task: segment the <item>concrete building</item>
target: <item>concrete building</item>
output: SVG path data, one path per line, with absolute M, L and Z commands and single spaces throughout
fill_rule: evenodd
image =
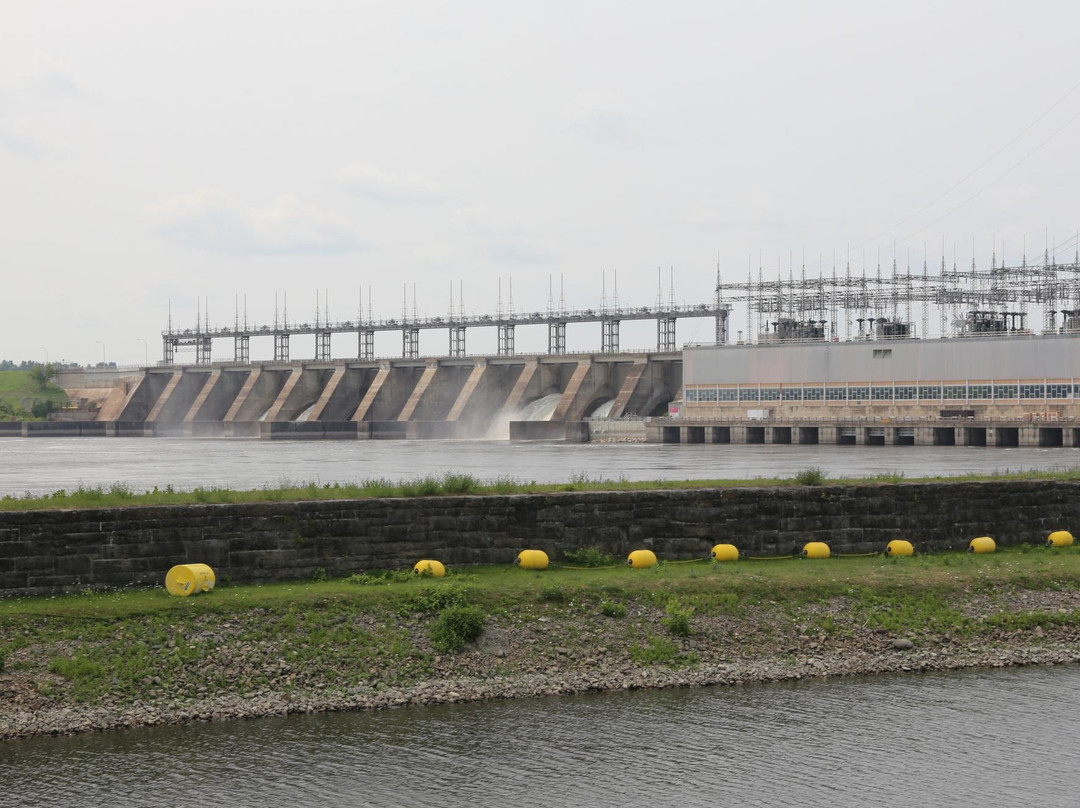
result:
M 858 340 L 846 342 L 764 342 L 753 345 L 688 346 L 684 352 L 684 418 L 893 418 L 1062 419 L 1080 416 L 1080 334 L 1049 335 L 966 336 L 931 340 Z

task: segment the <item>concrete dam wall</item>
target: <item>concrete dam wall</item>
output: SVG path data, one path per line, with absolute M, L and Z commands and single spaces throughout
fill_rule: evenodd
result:
M 663 413 L 682 388 L 682 354 L 612 354 L 305 362 L 148 368 L 139 374 L 92 384 L 83 373 L 59 378 L 59 383 L 83 401 L 92 400 L 98 407 L 97 421 L 113 424 L 108 434 L 135 434 L 242 437 L 463 437 L 510 437 L 530 404 L 549 397 L 552 403 L 541 426 L 517 427 L 521 437 L 566 437 L 564 425 L 580 421 L 602 406 L 610 417 Z
M 117 508 L 90 510 L 0 512 L 0 595 L 27 595 L 134 585 L 160 585 L 168 568 L 180 562 L 210 563 L 220 580 L 242 583 L 309 579 L 320 569 L 334 577 L 371 569 L 408 568 L 421 558 L 435 558 L 451 565 L 512 563 L 520 549 L 540 548 L 557 561 L 563 551 L 595 546 L 622 558 L 633 549 L 649 548 L 668 560 L 706 557 L 714 543 L 733 542 L 747 555 L 787 555 L 811 540 L 826 540 L 836 552 L 879 552 L 895 537 L 914 541 L 917 551 L 964 547 L 971 538 L 988 534 L 1004 545 L 1045 541 L 1050 531 L 1080 526 L 1080 484 L 1072 482 L 1032 481 L 689 490 L 409 498 L 312 502 Z

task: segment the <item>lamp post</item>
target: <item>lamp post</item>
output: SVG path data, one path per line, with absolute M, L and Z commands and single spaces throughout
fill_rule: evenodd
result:
M 46 358 L 46 364 L 47 366 L 50 362 L 48 349 L 43 346 L 42 345 L 40 349 L 44 351 Z
M 148 357 L 148 348 L 147 341 L 142 338 L 137 338 L 137 342 L 141 342 L 144 347 L 144 366 L 149 366 Z
M 105 362 L 106 350 L 104 341 L 99 340 L 94 341 L 102 346 L 102 363 L 104 366 Z

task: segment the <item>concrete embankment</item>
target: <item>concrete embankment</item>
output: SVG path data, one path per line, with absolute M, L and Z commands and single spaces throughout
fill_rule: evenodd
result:
M 221 579 L 235 583 L 309 579 L 319 571 L 333 578 L 362 570 L 410 567 L 419 558 L 437 558 L 450 565 L 510 564 L 521 549 L 536 547 L 559 559 L 564 551 L 594 546 L 620 557 L 637 548 L 648 548 L 667 559 L 703 557 L 716 542 L 731 542 L 750 555 L 787 555 L 811 540 L 827 540 L 836 552 L 880 552 L 894 537 L 911 540 L 919 551 L 965 547 L 974 536 L 991 535 L 1003 546 L 1044 541 L 1049 531 L 1080 526 L 1080 483 L 1073 481 L 1015 481 L 761 487 L 578 493 L 430 497 L 0 512 L 0 594 L 24 595 L 160 584 L 166 571 L 176 563 L 208 562 Z

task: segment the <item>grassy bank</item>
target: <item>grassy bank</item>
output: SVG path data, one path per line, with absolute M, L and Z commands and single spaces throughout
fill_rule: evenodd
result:
M 1080 549 L 1017 548 L 986 556 L 945 553 L 903 558 L 866 557 L 810 561 L 798 559 L 723 564 L 669 563 L 647 571 L 616 567 L 528 572 L 514 568 L 472 568 L 440 580 L 415 578 L 409 573 L 369 573 L 345 579 L 225 588 L 190 598 L 170 598 L 163 589 L 0 601 L 0 717 L 0 738 L 12 716 L 59 709 L 104 706 L 119 712 L 136 703 L 176 711 L 205 698 L 226 696 L 249 700 L 272 694 L 288 699 L 321 695 L 314 709 L 327 709 L 327 693 L 353 698 L 460 677 L 489 682 L 495 677 L 589 675 L 603 688 L 614 673 L 660 668 L 688 676 L 712 666 L 761 661 L 796 666 L 810 654 L 852 659 L 890 652 L 897 637 L 912 641 L 916 653 L 947 654 L 953 649 L 999 649 L 1022 640 L 1026 647 L 1080 646 Z
M 510 477 L 482 480 L 469 474 L 450 473 L 397 481 L 375 478 L 353 483 L 283 483 L 278 486 L 247 490 L 237 490 L 215 487 L 199 487 L 192 490 L 178 490 L 170 486 L 141 492 L 121 482 L 106 486 L 80 486 L 73 490 L 59 490 L 46 495 L 6 496 L 0 498 L 0 510 L 26 510 L 168 505 L 211 504 L 353 499 L 359 498 L 519 494 L 586 491 L 619 491 L 845 484 L 894 484 L 904 482 L 957 482 L 1023 480 L 1080 480 L 1080 469 L 1008 472 L 952 477 L 907 477 L 901 472 L 887 472 L 864 478 L 831 478 L 821 468 L 809 468 L 790 477 L 737 479 L 631 481 L 623 479 L 615 480 L 577 475 L 563 483 L 540 483 Z
M 49 412 L 57 410 L 69 403 L 68 397 L 64 390 L 52 382 L 46 382 L 44 387 L 34 379 L 32 370 L 9 370 L 0 372 L 0 418 L 20 420 L 42 420 Z

